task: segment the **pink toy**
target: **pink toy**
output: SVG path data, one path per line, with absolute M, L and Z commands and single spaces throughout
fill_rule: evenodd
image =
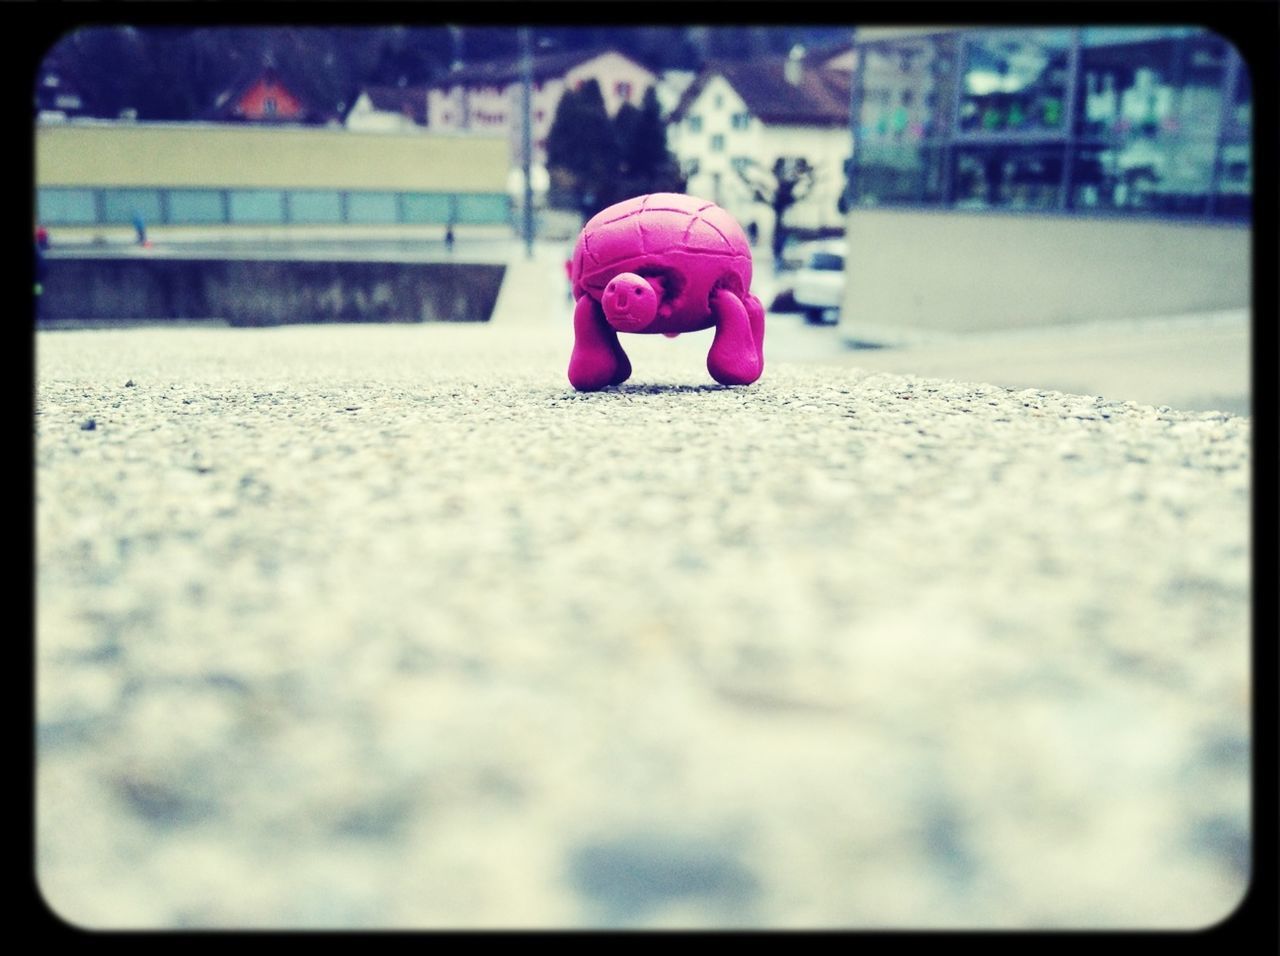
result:
M 713 379 L 725 385 L 747 385 L 759 379 L 763 369 L 764 308 L 749 291 L 753 265 L 748 241 L 740 225 L 724 210 L 710 202 L 683 194 L 655 193 L 629 199 L 602 210 L 586 223 L 576 244 L 570 266 L 574 311 L 574 345 L 567 372 L 574 389 L 587 392 L 622 383 L 631 375 L 631 365 L 618 340 L 618 332 L 673 335 L 715 327 L 715 335 L 706 360 Z

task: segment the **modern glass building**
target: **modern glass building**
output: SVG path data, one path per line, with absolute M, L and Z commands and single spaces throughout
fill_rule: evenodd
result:
M 1196 27 L 1081 27 L 1029 29 L 858 31 L 851 108 L 854 146 L 845 198 L 849 216 L 851 289 L 874 251 L 868 241 L 874 232 L 883 252 L 887 237 L 902 235 L 898 254 L 913 246 L 935 261 L 945 254 L 952 262 L 932 277 L 915 256 L 911 279 L 927 290 L 938 283 L 954 286 L 956 261 L 972 266 L 967 274 L 1005 295 L 1032 322 L 1183 312 L 1247 304 L 1252 167 L 1252 92 L 1249 72 L 1239 53 L 1222 36 Z M 862 283 L 862 297 L 850 305 L 853 316 L 873 304 L 888 308 L 887 318 L 931 325 L 926 308 L 906 308 Z M 973 313 L 959 324 L 1000 324 L 982 295 L 967 305 L 953 288 L 950 309 Z M 1183 272 L 1166 283 L 1159 263 L 1149 260 L 1158 250 L 1168 269 Z M 1027 243 L 1038 252 L 1039 267 L 1027 257 Z M 1027 271 L 1038 267 L 1045 275 L 1028 279 Z
M 867 42 L 855 73 L 856 134 L 861 144 L 854 157 L 851 198 L 858 205 L 911 204 L 966 209 L 1024 209 L 1087 213 L 1104 212 L 1241 220 L 1249 217 L 1251 101 L 1250 77 L 1235 49 L 1217 35 L 1193 28 L 1088 28 L 958 32 Z

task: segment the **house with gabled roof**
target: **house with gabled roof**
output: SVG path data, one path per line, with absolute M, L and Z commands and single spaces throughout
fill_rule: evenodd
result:
M 348 129 L 367 131 L 387 131 L 410 132 L 424 130 L 428 122 L 428 88 L 424 86 L 366 86 L 358 94 L 346 115 L 345 124 Z
M 217 96 L 212 107 L 203 118 L 212 121 L 233 122 L 295 123 L 313 125 L 335 125 L 341 123 L 340 104 L 329 103 L 300 76 L 288 75 L 268 57 L 263 63 L 245 73 Z
M 503 131 L 509 136 L 513 166 L 520 166 L 523 158 L 522 89 L 522 65 L 518 57 L 479 63 L 451 71 L 430 87 L 428 109 L 432 131 Z M 546 139 L 562 94 L 594 78 L 599 83 L 608 114 L 613 117 L 624 102 L 639 106 L 647 89 L 657 81 L 654 72 L 630 57 L 613 49 L 535 54 L 532 58 L 531 125 L 532 162 L 536 166 L 546 165 Z
M 853 151 L 849 129 L 850 71 L 812 62 L 798 50 L 787 57 L 765 57 L 733 62 L 709 62 L 685 92 L 669 118 L 668 145 L 688 173 L 687 192 L 719 203 L 747 227 L 754 223 L 766 246 L 772 233 L 772 214 L 768 208 L 752 201 L 751 191 L 738 174 L 754 163 L 767 171 L 778 157 L 803 158 L 816 170 L 816 183 L 810 194 L 786 213 L 787 226 L 805 228 L 839 228 L 844 222 L 838 205 L 844 189 L 844 164 Z

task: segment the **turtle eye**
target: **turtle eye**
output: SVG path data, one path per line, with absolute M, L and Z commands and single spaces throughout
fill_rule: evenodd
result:
M 643 290 L 643 287 L 637 286 L 635 289 L 636 294 L 641 294 Z

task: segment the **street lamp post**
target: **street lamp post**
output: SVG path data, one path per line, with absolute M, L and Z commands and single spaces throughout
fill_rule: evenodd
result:
M 863 87 L 865 79 L 865 49 L 861 50 L 857 47 L 858 33 L 856 27 L 851 34 L 854 61 L 851 79 L 849 115 L 850 133 L 850 157 L 846 170 L 844 189 L 844 209 L 845 215 L 853 206 L 857 188 L 855 179 L 860 158 L 859 153 L 861 135 L 859 128 L 863 102 Z
M 531 260 L 533 256 L 533 194 L 531 178 L 532 156 L 532 113 L 531 109 L 532 89 L 532 57 L 529 27 L 519 29 L 521 56 L 522 90 L 522 158 L 524 189 L 523 206 L 523 232 L 526 250 L 526 257 Z

